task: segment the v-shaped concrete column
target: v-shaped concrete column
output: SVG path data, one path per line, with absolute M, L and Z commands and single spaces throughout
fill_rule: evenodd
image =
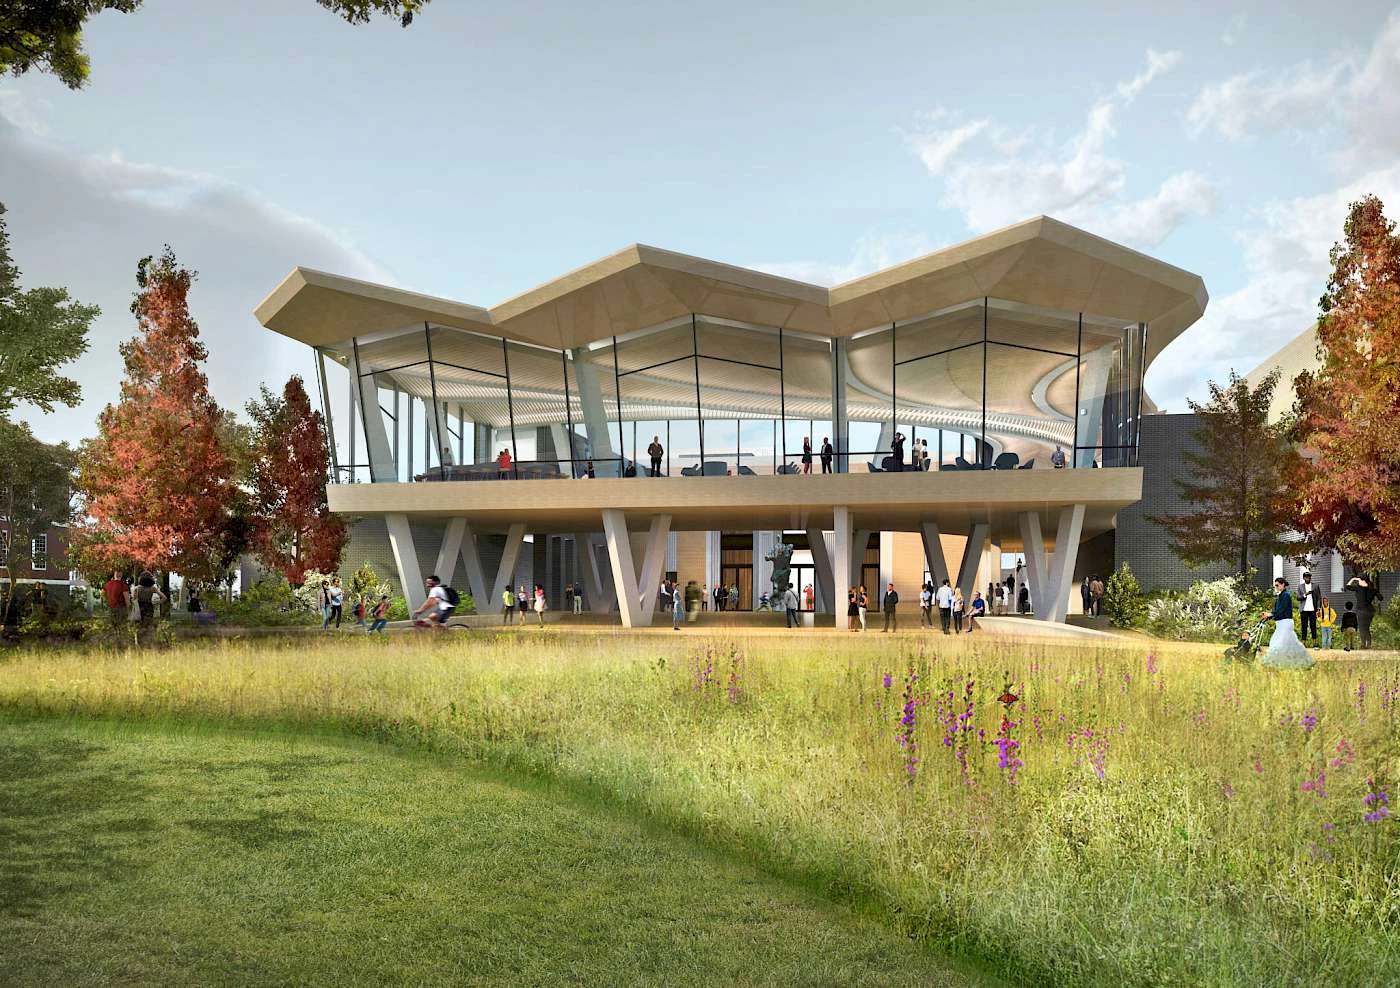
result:
M 670 515 L 654 515 L 648 534 L 641 576 L 650 582 L 639 584 L 624 512 L 617 509 L 605 509 L 602 514 L 606 542 L 623 625 L 629 628 L 650 625 L 654 612 L 655 590 L 654 583 L 658 583 L 671 519 Z
M 1055 549 L 1052 554 L 1045 549 L 1039 514 L 1035 512 L 1023 512 L 1018 518 L 1023 540 L 1027 578 L 1036 620 L 1063 622 L 1067 614 L 1069 585 L 1072 579 L 1085 510 L 1083 503 L 1060 508 L 1057 526 Z
M 508 531 L 499 567 L 488 582 L 480 556 L 477 535 L 465 519 L 460 517 L 449 520 L 437 559 L 436 573 L 445 584 L 451 584 L 455 575 L 456 561 L 460 554 L 478 613 L 486 613 L 498 606 L 507 585 L 513 577 L 525 533 L 523 524 L 512 525 Z
M 942 585 L 942 581 L 950 579 L 949 571 L 941 540 L 941 530 L 935 522 L 924 522 L 921 526 L 921 535 L 927 567 L 935 589 Z
M 599 553 L 605 550 L 605 539 L 596 533 L 583 536 L 579 544 L 579 551 L 583 555 L 586 567 L 585 605 L 590 612 L 601 614 L 611 614 L 616 602 L 616 587 L 607 569 L 600 567 Z
M 972 530 L 967 537 L 956 584 L 967 601 L 971 601 L 981 557 L 989 536 L 989 524 L 978 522 L 973 525 Z
M 813 560 L 817 609 L 822 613 L 833 613 L 837 612 L 836 599 L 837 590 L 834 579 L 832 557 L 824 531 L 809 528 L 806 532 Z

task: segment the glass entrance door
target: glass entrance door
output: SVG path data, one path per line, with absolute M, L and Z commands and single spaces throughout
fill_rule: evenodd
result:
M 738 585 L 738 604 L 734 605 L 732 596 L 725 600 L 723 610 L 752 610 L 754 605 L 752 593 L 752 566 L 747 564 L 731 564 L 721 566 L 721 583 L 727 589 Z

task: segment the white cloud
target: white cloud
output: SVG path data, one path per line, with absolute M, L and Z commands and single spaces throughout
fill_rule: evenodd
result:
M 1226 27 L 1221 38 L 1222 43 L 1228 47 L 1232 47 L 1243 38 L 1247 24 L 1247 15 L 1242 12 L 1231 18 Z
M 71 370 L 85 388 L 83 405 L 46 414 L 22 411 L 43 438 L 77 440 L 92 434 L 98 411 L 117 396 L 122 370 L 116 345 L 136 332 L 129 310 L 137 261 L 171 243 L 181 261 L 200 273 L 191 297 L 192 310 L 210 354 L 207 370 L 215 397 L 222 405 L 239 409 L 263 381 L 275 386 L 295 371 L 309 378 L 314 371 L 307 348 L 261 328 L 251 311 L 294 265 L 308 265 L 380 282 L 393 282 L 390 274 L 346 239 L 309 219 L 288 212 L 216 177 L 127 160 L 118 153 L 95 157 L 72 154 L 39 138 L 34 127 L 21 131 L 8 116 L 0 122 L 0 199 L 5 202 L 12 249 L 24 286 L 61 285 L 80 301 L 99 304 L 103 312 L 92 329 L 90 350 Z
M 1146 69 L 1133 79 L 1118 85 L 1117 91 L 1125 104 L 1130 103 L 1157 77 L 1178 65 L 1182 59 L 1182 53 L 1178 51 L 1161 52 L 1149 48 L 1147 52 L 1148 65 Z
M 1335 159 L 1341 166 L 1369 166 L 1389 161 L 1400 151 L 1400 11 L 1393 12 L 1376 36 L 1369 51 L 1341 51 L 1319 65 L 1308 59 L 1273 73 L 1255 69 L 1204 87 L 1187 113 L 1188 129 L 1197 136 L 1208 131 L 1232 140 L 1278 133 L 1298 133 L 1314 143 L 1333 126 L 1342 133 L 1332 141 L 1340 147 Z
M 1368 172 L 1329 193 L 1270 202 L 1256 212 L 1257 226 L 1236 233 L 1248 275 L 1245 285 L 1234 292 L 1212 300 L 1204 317 L 1156 360 L 1148 374 L 1147 389 L 1160 402 L 1165 399 L 1173 411 L 1184 411 L 1183 397 L 1204 398 L 1206 380 L 1223 381 L 1231 368 L 1244 375 L 1313 323 L 1330 268 L 1328 251 L 1340 239 L 1349 204 L 1372 192 L 1384 200 L 1392 217 L 1400 213 L 1400 164 Z
M 19 129 L 41 137 L 47 135 L 47 128 L 42 119 L 42 115 L 49 105 L 47 101 L 37 100 L 14 88 L 0 88 L 0 119 Z
M 1118 117 L 1152 82 L 1181 62 L 1181 53 L 1149 50 L 1145 69 L 1091 106 L 1081 130 L 1062 143 L 1034 127 L 1017 132 L 984 120 L 961 123 L 943 110 L 929 118 L 940 125 L 906 137 L 906 142 L 943 185 L 942 204 L 959 212 L 970 229 L 977 232 L 1000 228 L 1041 212 L 1139 246 L 1154 247 L 1191 216 L 1209 214 L 1215 207 L 1215 189 L 1205 177 L 1191 170 L 1170 176 L 1153 193 L 1137 199 L 1127 197 L 1127 165 L 1110 152 Z
M 939 246 L 922 233 L 903 233 L 881 234 L 869 233 L 860 238 L 854 243 L 850 259 L 841 263 L 813 261 L 754 263 L 755 268 L 775 275 L 824 286 L 833 286 L 932 252 Z

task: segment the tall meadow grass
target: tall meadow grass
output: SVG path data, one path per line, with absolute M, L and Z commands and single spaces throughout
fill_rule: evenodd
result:
M 1400 841 L 1389 806 L 1400 769 L 1400 662 L 1325 663 L 1301 675 L 1219 663 L 1187 649 L 898 639 L 690 639 L 544 635 L 188 645 L 161 652 L 36 652 L 0 663 L 0 709 L 15 715 L 119 716 L 351 732 L 398 743 L 423 744 L 578 786 L 868 910 L 931 947 L 971 957 L 1014 981 L 1068 984 L 1400 983 Z

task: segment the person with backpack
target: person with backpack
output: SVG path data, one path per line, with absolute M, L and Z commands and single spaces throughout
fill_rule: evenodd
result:
M 507 585 L 504 590 L 502 596 L 503 613 L 502 614 L 502 623 L 507 625 L 511 623 L 515 608 L 515 595 L 511 587 Z
M 383 593 L 380 600 L 373 608 L 371 612 L 371 621 L 367 629 L 367 634 L 381 633 L 387 624 L 391 605 L 389 595 Z
M 428 592 L 425 603 L 413 612 L 416 627 L 433 627 L 439 630 L 445 629 L 447 620 L 451 617 L 459 601 L 459 596 L 453 588 L 443 585 L 437 576 L 433 574 L 425 582 Z

